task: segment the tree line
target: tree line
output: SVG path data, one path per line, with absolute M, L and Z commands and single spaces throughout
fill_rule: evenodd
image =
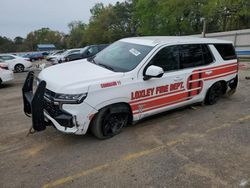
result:
M 68 24 L 69 30 L 69 34 L 65 34 L 61 32 L 52 30 L 48 28 L 43 28 L 29 33 L 26 38 L 17 37 L 13 40 L 0 36 L 0 52 L 32 51 L 36 49 L 36 44 L 48 43 L 52 43 L 59 49 L 83 47 L 89 44 L 111 43 L 121 38 L 135 36 L 160 35 L 188 35 L 201 33 L 204 18 L 207 24 L 207 32 L 216 32 L 250 28 L 250 0 L 127 0 L 122 2 L 118 2 L 113 5 L 104 6 L 101 2 L 96 4 L 90 9 L 91 15 L 88 24 L 78 21 L 73 21 Z

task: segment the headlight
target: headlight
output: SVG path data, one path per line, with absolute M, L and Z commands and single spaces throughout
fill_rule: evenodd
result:
M 79 103 L 83 102 L 83 100 L 87 97 L 87 93 L 83 93 L 85 94 L 56 94 L 54 100 L 54 101 L 68 103 L 66 102 L 71 103 Z

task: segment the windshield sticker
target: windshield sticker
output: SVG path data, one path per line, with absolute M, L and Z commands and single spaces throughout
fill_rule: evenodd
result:
M 133 48 L 129 50 L 129 52 L 136 56 L 140 55 L 141 53 L 137 50 Z

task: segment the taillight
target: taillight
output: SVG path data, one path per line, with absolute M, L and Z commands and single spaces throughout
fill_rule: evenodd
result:
M 239 72 L 239 68 L 240 64 L 239 57 L 237 57 L 237 72 Z
M 0 63 L 0 68 L 7 70 L 8 70 L 8 66 L 4 65 L 1 65 Z

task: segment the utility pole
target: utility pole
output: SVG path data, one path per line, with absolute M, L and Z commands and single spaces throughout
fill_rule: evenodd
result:
M 202 36 L 204 39 L 206 36 L 206 19 L 204 18 L 202 18 L 203 23 L 203 27 Z

